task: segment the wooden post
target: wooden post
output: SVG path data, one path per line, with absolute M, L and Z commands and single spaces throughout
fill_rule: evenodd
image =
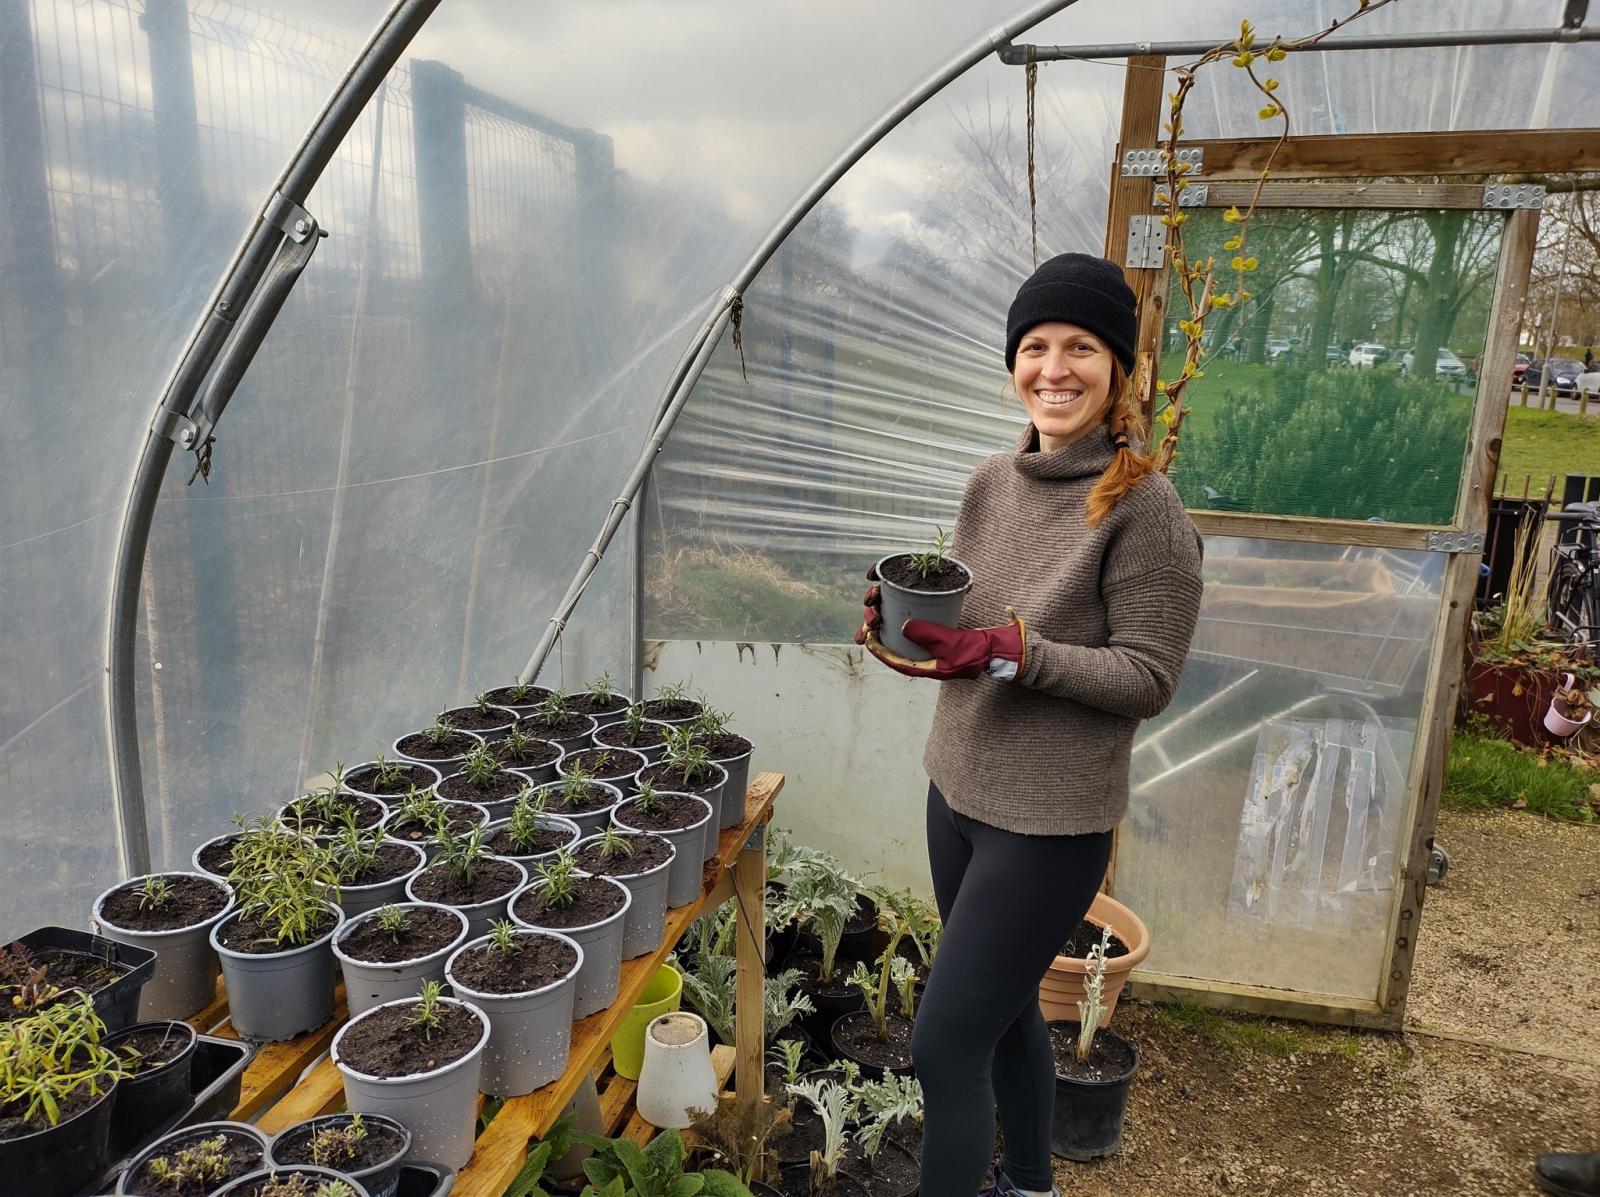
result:
M 762 1099 L 764 1087 L 764 993 L 765 957 L 764 898 L 766 875 L 765 841 L 766 825 L 756 826 L 733 865 L 736 916 L 735 1067 L 735 1089 L 740 1105 L 750 1105 Z

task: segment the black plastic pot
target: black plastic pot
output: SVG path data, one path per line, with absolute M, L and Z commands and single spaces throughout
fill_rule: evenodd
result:
M 362 1114 L 363 1124 L 385 1126 L 400 1137 L 399 1147 L 392 1157 L 369 1168 L 360 1170 L 335 1169 L 364 1185 L 371 1197 L 394 1197 L 398 1194 L 404 1158 L 410 1149 L 412 1138 L 410 1131 L 395 1119 L 379 1114 Z M 325 1127 L 349 1124 L 352 1115 L 345 1113 L 312 1118 L 285 1129 L 272 1140 L 268 1155 L 270 1165 L 282 1168 L 293 1166 L 280 1155 L 281 1149 L 309 1138 Z
M 24 1136 L 0 1140 L 0 1176 L 3 1180 L 3 1191 L 33 1197 L 66 1197 L 82 1189 L 105 1169 L 109 1154 L 109 1138 L 115 1085 L 91 1105 L 53 1127 Z
M 848 1154 L 842 1167 L 848 1174 L 862 1183 L 877 1197 L 918 1197 L 920 1190 L 919 1157 L 891 1138 L 885 1138 L 880 1144 L 877 1157 L 869 1162 L 863 1155 L 857 1158 L 858 1147 Z M 890 1188 L 886 1182 L 887 1173 L 881 1167 L 887 1157 L 899 1157 L 902 1171 L 909 1170 L 916 1179 L 911 1180 L 908 1187 L 898 1192 Z
M 815 1007 L 813 1013 L 803 1016 L 798 1022 L 808 1035 L 814 1047 L 820 1052 L 831 1050 L 831 1027 L 842 1015 L 864 1009 L 864 1001 L 860 993 L 853 989 L 837 995 L 822 992 L 817 989 L 811 970 L 797 959 L 796 966 L 801 967 L 804 975 L 798 986 L 812 1001 Z M 840 979 L 848 972 L 848 968 L 836 962 L 835 976 Z
M 194 1099 L 191 1084 L 198 1037 L 187 1023 L 173 1021 L 161 1021 L 135 1024 L 107 1038 L 106 1047 L 114 1049 L 118 1041 L 143 1031 L 167 1031 L 184 1040 L 183 1050 L 176 1058 L 120 1081 L 116 1087 L 112 1114 L 111 1147 L 113 1154 L 120 1154 L 172 1122 L 175 1117 L 189 1108 Z
M 840 1016 L 831 1026 L 828 1042 L 834 1059 L 849 1059 L 856 1064 L 864 1077 L 870 1080 L 881 1080 L 887 1071 L 898 1075 L 909 1075 L 913 1070 L 911 1065 L 887 1067 L 859 1057 L 840 1044 L 839 1031 L 842 1023 L 855 1016 L 870 1020 L 870 1013 L 861 1008 Z M 887 1015 L 889 1021 L 910 1024 L 910 1020 L 893 1013 Z
M 43 927 L 22 936 L 16 942 L 33 954 L 63 951 L 92 957 L 109 965 L 126 970 L 115 981 L 92 994 L 92 1005 L 110 1033 L 131 1026 L 137 1017 L 141 989 L 155 971 L 156 952 L 84 932 L 60 927 Z
M 229 1120 L 218 1121 L 193 1123 L 156 1139 L 131 1158 L 117 1180 L 116 1194 L 123 1195 L 143 1191 L 135 1186 L 136 1175 L 146 1162 L 154 1157 L 179 1150 L 193 1142 L 216 1136 L 223 1136 L 251 1144 L 259 1148 L 264 1166 L 270 1137 L 253 1125 Z M 257 1170 L 252 1167 L 244 1175 L 252 1174 Z
M 402 1168 L 399 1185 L 396 1197 L 445 1197 L 453 1185 L 455 1174 L 453 1170 L 443 1165 L 430 1162 L 407 1161 Z
M 1095 1080 L 1068 1078 L 1057 1072 L 1052 1137 L 1052 1154 L 1077 1162 L 1085 1162 L 1114 1155 L 1120 1146 L 1130 1086 L 1140 1064 L 1136 1046 L 1113 1030 L 1102 1028 L 1096 1032 L 1097 1041 L 1103 1037 L 1125 1046 L 1133 1061 L 1121 1074 Z
M 799 1164 L 781 1168 L 778 1187 L 781 1197 L 810 1197 L 810 1164 Z M 842 1171 L 836 1175 L 829 1197 L 870 1197 L 867 1188 L 857 1179 Z

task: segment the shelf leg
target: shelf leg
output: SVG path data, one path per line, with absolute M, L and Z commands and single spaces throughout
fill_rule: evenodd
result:
M 765 824 L 755 828 L 733 865 L 736 909 L 736 950 L 735 1089 L 740 1105 L 754 1104 L 763 1094 L 764 1036 L 764 984 L 765 956 L 764 897 L 766 875 Z

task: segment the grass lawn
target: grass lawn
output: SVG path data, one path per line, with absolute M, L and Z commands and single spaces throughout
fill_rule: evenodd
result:
M 1600 477 L 1600 417 L 1522 408 L 1514 402 L 1508 413 L 1502 448 L 1500 468 L 1503 475 L 1516 481 L 1516 493 L 1520 494 L 1521 481 L 1525 475 L 1532 475 L 1534 489 L 1541 490 L 1550 473 L 1557 476 L 1556 494 L 1559 499 L 1563 477 L 1569 473 Z
M 1513 807 L 1560 821 L 1594 822 L 1600 794 L 1592 787 L 1600 783 L 1600 773 L 1581 770 L 1561 760 L 1522 750 L 1508 741 L 1458 732 L 1452 741 L 1441 798 L 1442 806 L 1457 809 L 1484 809 L 1492 807 Z

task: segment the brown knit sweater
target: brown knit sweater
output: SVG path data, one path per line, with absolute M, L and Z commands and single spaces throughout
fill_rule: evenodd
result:
M 1031 424 L 1014 451 L 994 455 L 979 464 L 966 485 L 951 552 L 976 575 L 963 607 L 961 627 L 1001 626 L 1011 605 L 1026 625 L 1026 656 L 1017 678 L 943 681 L 923 764 L 953 810 L 996 827 L 1025 834 L 1055 835 L 1100 832 L 1116 826 L 1127 808 L 1130 749 L 1138 723 L 1162 710 L 1174 694 L 1194 631 L 1201 599 L 1202 540 L 1171 483 L 1161 474 L 1148 475 L 1122 498 L 1097 526 L 1085 523 L 1085 500 L 1115 452 L 1103 427 L 1060 450 L 1039 453 Z

